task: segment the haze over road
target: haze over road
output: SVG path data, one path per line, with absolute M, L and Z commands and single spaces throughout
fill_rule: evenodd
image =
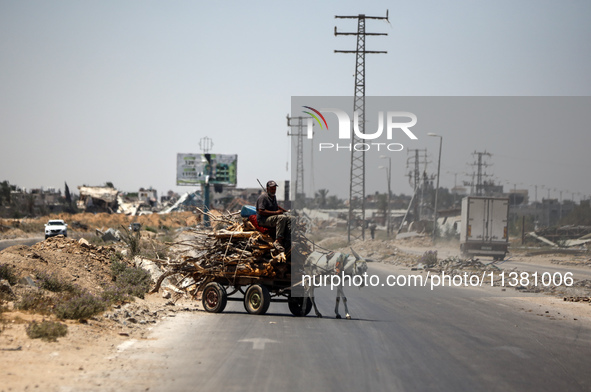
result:
M 183 314 L 157 325 L 149 338 L 128 346 L 119 354 L 135 367 L 110 376 L 149 380 L 150 391 L 246 391 L 300 391 L 305 390 L 374 391 L 484 391 L 529 390 L 533 391 L 586 390 L 591 389 L 591 375 L 588 371 L 588 359 L 591 354 L 591 330 L 587 321 L 577 320 L 533 304 L 522 309 L 514 305 L 515 299 L 480 294 L 470 298 L 453 289 L 433 292 L 427 289 L 403 287 L 346 288 L 352 320 L 334 320 L 334 293 L 327 289 L 317 289 L 317 301 L 324 318 L 292 318 L 285 303 L 273 303 L 265 316 L 247 315 L 240 302 L 230 302 L 223 314 Z M 388 274 L 399 273 L 400 267 L 372 263 L 369 273 L 378 275 L 383 282 Z M 498 295 L 519 295 L 495 288 L 488 290 Z

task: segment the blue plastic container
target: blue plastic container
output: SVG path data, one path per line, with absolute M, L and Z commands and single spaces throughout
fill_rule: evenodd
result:
M 254 206 L 247 205 L 243 206 L 240 213 L 242 217 L 247 218 L 252 215 L 255 215 L 256 213 L 256 207 Z

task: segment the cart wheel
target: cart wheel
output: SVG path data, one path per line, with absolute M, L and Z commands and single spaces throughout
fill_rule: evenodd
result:
M 292 314 L 297 317 L 302 317 L 308 315 L 311 310 L 312 306 L 312 301 L 308 296 L 306 299 L 306 304 L 305 309 L 303 305 L 304 301 L 304 297 L 288 297 L 288 303 L 289 309 Z
M 205 287 L 202 294 L 202 303 L 204 308 L 207 312 L 214 313 L 218 313 L 222 312 L 225 308 L 227 303 L 227 294 L 225 288 L 220 284 L 216 282 L 209 282 Z
M 269 307 L 270 303 L 270 295 L 268 290 L 265 286 L 257 284 L 252 284 L 248 289 L 244 297 L 244 305 L 247 312 L 251 314 L 255 314 L 260 315 L 265 314 Z

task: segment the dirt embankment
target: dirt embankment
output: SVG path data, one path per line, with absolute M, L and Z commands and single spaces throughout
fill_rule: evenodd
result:
M 86 388 L 86 374 L 102 369 L 107 372 L 117 366 L 114 356 L 118 346 L 132 340 L 145 338 L 152 325 L 162 318 L 173 317 L 179 311 L 196 311 L 197 302 L 184 298 L 164 298 L 162 293 L 146 294 L 144 298 L 117 304 L 100 314 L 81 321 L 71 320 L 58 320 L 52 312 L 26 311 L 17 309 L 14 304 L 30 293 L 41 293 L 47 297 L 58 295 L 40 287 L 38 276 L 51 276 L 54 280 L 92 294 L 99 294 L 114 281 L 111 268 L 113 260 L 121 260 L 121 251 L 129 250 L 124 242 L 110 242 L 103 245 L 95 245 L 88 241 L 57 236 L 31 246 L 19 245 L 10 247 L 0 252 L 0 266 L 11 270 L 12 285 L 5 280 L 0 284 L 4 289 L 0 302 L 0 391 L 36 389 L 45 391 L 62 390 L 65 384 L 78 391 Z M 119 215 L 97 214 L 80 214 L 69 216 L 64 214 L 35 220 L 23 220 L 17 224 L 20 228 L 12 229 L 11 234 L 31 233 L 31 228 L 40 227 L 49 219 L 63 219 L 70 224 L 69 229 L 85 235 L 80 236 L 92 237 L 95 229 L 118 228 L 128 225 L 132 218 Z M 153 231 L 141 231 L 141 238 L 146 238 L 150 249 L 165 248 L 164 244 L 159 243 L 154 231 L 174 233 L 174 229 L 193 225 L 197 222 L 193 213 L 180 213 L 163 216 L 153 215 L 134 217 L 133 221 L 141 222 L 143 228 L 152 227 Z M 53 342 L 29 338 L 25 330 L 33 322 L 40 322 L 44 320 L 57 321 L 67 326 L 67 334 Z M 131 261 L 124 259 L 122 261 L 131 266 Z

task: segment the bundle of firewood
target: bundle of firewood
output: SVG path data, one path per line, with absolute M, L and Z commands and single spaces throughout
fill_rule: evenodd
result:
M 171 261 L 162 266 L 165 270 L 153 291 L 157 291 L 164 278 L 174 275 L 181 275 L 174 277 L 181 289 L 189 286 L 198 287 L 203 283 L 216 278 L 227 278 L 230 284 L 237 278 L 246 276 L 270 279 L 290 279 L 292 252 L 300 256 L 310 253 L 308 242 L 303 236 L 302 223 L 298 223 L 298 219 L 292 220 L 292 243 L 297 243 L 297 248 L 293 247 L 281 253 L 273 247 L 273 238 L 256 230 L 252 224 L 246 219 L 241 217 L 237 212 L 233 214 L 217 215 L 209 214 L 211 228 L 198 227 L 190 230 L 193 237 L 189 240 L 180 241 L 175 244 L 189 250 L 190 256 L 182 256 L 179 260 Z

